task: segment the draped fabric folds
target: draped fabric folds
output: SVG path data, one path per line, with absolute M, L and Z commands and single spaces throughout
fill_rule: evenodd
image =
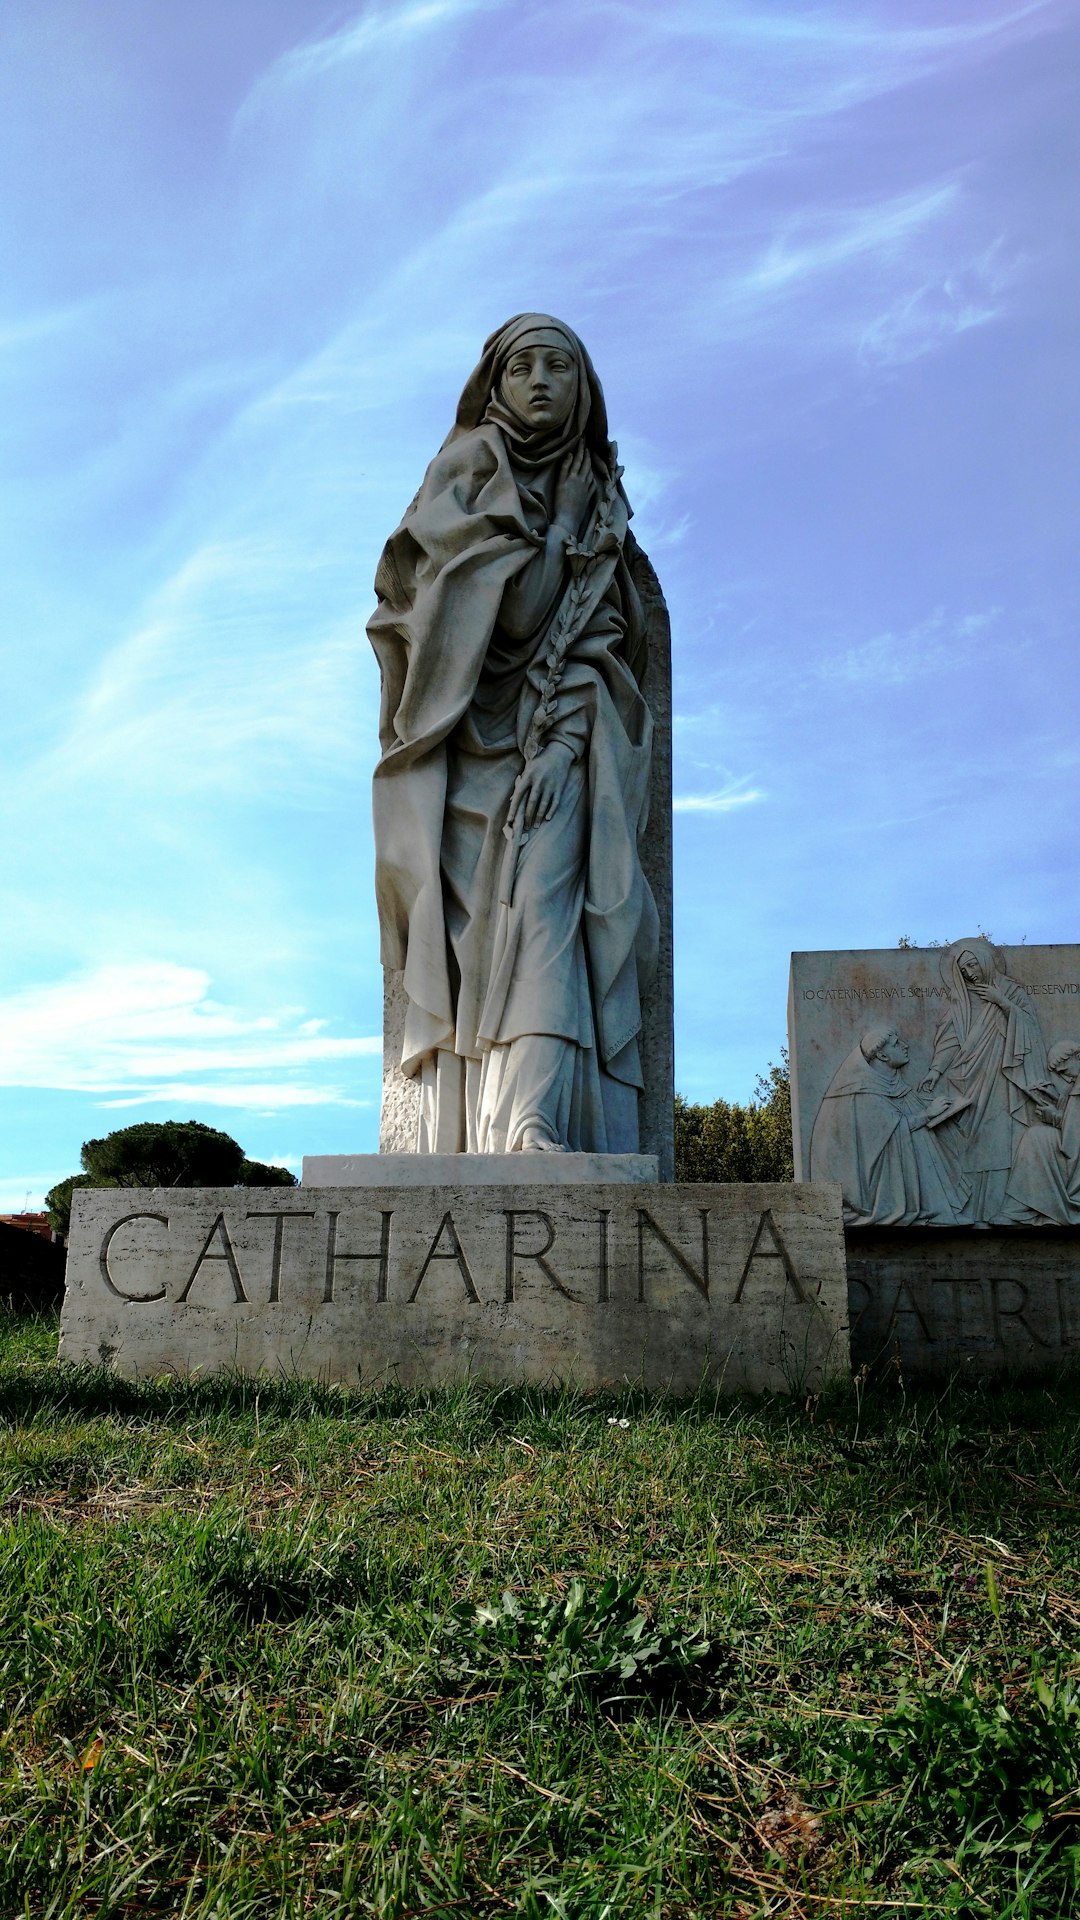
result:
M 935 1142 L 925 1131 L 926 1108 L 899 1070 L 876 1059 L 868 1060 L 857 1044 L 839 1067 L 827 1089 L 813 1127 L 810 1150 L 810 1179 L 838 1181 L 842 1189 L 845 1222 L 852 1225 L 951 1224 L 954 1218 L 945 1173 Z
M 950 1005 L 937 1028 L 930 1071 L 945 1080 L 962 1103 L 955 1119 L 944 1122 L 937 1136 L 963 1203 L 959 1218 L 965 1224 L 995 1221 L 1007 1214 L 1006 1190 L 1011 1169 L 1025 1130 L 1034 1118 L 1034 1102 L 1053 1087 L 1042 1034 L 1032 1001 L 1022 986 L 1008 977 L 1002 954 L 982 935 L 954 942 L 943 954 L 942 975 L 950 996 Z M 962 963 L 966 960 L 974 979 L 966 978 Z M 978 989 L 990 989 L 992 999 Z
M 384 965 L 403 969 L 407 1008 L 401 1071 L 422 1079 L 421 1150 L 513 1151 L 528 1133 L 580 1150 L 636 1151 L 641 999 L 655 973 L 658 917 L 638 860 L 638 839 L 646 824 L 652 720 L 638 685 L 644 663 L 641 613 L 623 556 L 629 510 L 617 480 L 600 385 L 580 341 L 551 316 L 523 314 L 492 335 L 460 401 L 456 422 L 380 560 L 375 582 L 379 604 L 367 627 L 381 671 L 380 758 L 374 781 L 376 884 Z M 573 759 L 559 810 L 521 842 L 510 882 L 505 824 L 532 719 L 545 691 L 551 635 L 571 583 L 570 572 L 536 632 L 521 640 L 499 625 L 504 592 L 542 552 L 562 462 L 583 443 L 613 506 L 608 549 L 578 577 L 585 590 L 558 683 L 548 737 L 567 747 Z M 550 431 L 533 432 L 507 402 L 499 382 L 510 351 L 542 330 L 565 339 L 577 371 L 577 398 L 569 420 Z
M 1008 1181 L 1005 1223 L 1080 1226 L 1080 1084 L 1074 1084 L 1061 1103 L 1059 1125 L 1033 1124 L 1026 1128 L 1020 1139 Z

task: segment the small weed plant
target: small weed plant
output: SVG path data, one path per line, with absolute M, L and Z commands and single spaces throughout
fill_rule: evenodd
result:
M 653 1622 L 640 1604 L 641 1577 L 631 1581 L 608 1579 L 592 1594 L 580 1579 L 571 1580 L 564 1595 L 541 1597 L 504 1592 L 500 1606 L 454 1607 L 447 1633 L 452 1649 L 446 1670 L 455 1680 L 490 1683 L 496 1674 L 507 1687 L 524 1685 L 553 1707 L 568 1708 L 588 1702 L 611 1712 L 644 1698 L 671 1699 L 687 1694 L 694 1682 L 702 1683 L 711 1645 L 700 1629 Z

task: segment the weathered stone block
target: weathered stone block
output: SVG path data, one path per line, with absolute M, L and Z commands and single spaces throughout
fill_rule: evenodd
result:
M 736 1391 L 811 1388 L 848 1371 L 847 1292 L 839 1193 L 836 1187 L 612 1184 L 586 1186 L 82 1191 L 75 1196 L 60 1359 L 111 1366 L 125 1375 L 210 1372 L 231 1368 L 369 1384 L 563 1380 L 594 1390 L 632 1381 L 682 1394 L 709 1380 Z
M 864 1228 L 847 1230 L 852 1367 L 898 1365 L 906 1378 L 916 1381 L 963 1375 L 978 1378 L 1004 1374 L 1045 1374 L 1080 1365 L 1080 1231 L 1044 1229 L 974 1233 L 961 1230 Z

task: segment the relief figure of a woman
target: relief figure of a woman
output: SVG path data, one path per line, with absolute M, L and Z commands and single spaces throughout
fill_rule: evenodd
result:
M 1007 976 L 1004 957 L 984 935 L 954 941 L 942 954 L 942 977 L 949 993 L 949 1007 L 938 1025 L 930 1068 L 918 1091 L 929 1097 L 943 1081 L 949 1095 L 937 1103 L 947 1109 L 936 1136 L 956 1188 L 958 1222 L 983 1228 L 1007 1218 L 1006 1186 L 1023 1131 L 1035 1120 L 1037 1105 L 1055 1093 L 1036 1010 L 1025 988 Z

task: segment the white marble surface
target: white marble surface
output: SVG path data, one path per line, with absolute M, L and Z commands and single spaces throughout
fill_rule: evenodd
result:
M 520 314 L 490 335 L 460 397 L 454 438 L 436 455 L 376 571 L 378 606 L 367 627 L 382 671 L 381 754 L 374 781 L 376 880 L 386 985 L 382 1147 L 492 1152 L 555 1145 L 655 1153 L 662 1179 L 673 1178 L 670 728 L 670 623 L 657 577 L 633 535 L 600 385 L 578 336 L 551 315 Z M 500 688 L 493 707 L 488 661 Z
M 301 1184 L 306 1188 L 485 1186 L 555 1186 L 607 1183 L 654 1183 L 659 1179 L 656 1155 L 517 1152 L 508 1154 L 438 1154 L 392 1153 L 345 1156 L 304 1156 Z

